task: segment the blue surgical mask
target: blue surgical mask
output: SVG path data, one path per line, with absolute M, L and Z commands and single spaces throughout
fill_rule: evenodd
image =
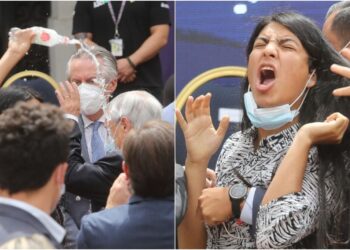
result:
M 306 89 L 307 86 L 312 77 L 315 72 L 315 69 L 311 74 L 307 82 L 306 83 L 304 88 L 300 95 L 290 104 L 286 104 L 274 107 L 268 108 L 258 108 L 252 93 L 249 88 L 248 90 L 244 95 L 244 102 L 247 113 L 249 119 L 253 125 L 258 128 L 262 128 L 266 130 L 271 130 L 279 128 L 292 121 L 299 113 L 299 111 L 303 104 L 307 95 L 309 89 Z M 291 108 L 304 94 L 305 90 L 307 91 L 303 98 L 302 102 L 299 107 L 295 110 L 291 110 Z

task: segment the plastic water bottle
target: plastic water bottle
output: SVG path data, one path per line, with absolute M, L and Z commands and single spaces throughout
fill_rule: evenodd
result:
M 60 44 L 70 44 L 70 38 L 66 36 L 59 35 L 56 31 L 52 29 L 34 26 L 34 27 L 30 28 L 35 32 L 36 35 L 33 41 L 34 44 L 42 45 L 44 46 L 51 47 Z

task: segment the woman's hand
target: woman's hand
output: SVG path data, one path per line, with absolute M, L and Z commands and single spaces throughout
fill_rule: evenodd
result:
M 323 122 L 317 122 L 306 124 L 302 126 L 298 133 L 300 137 L 307 140 L 309 146 L 317 144 L 339 144 L 341 141 L 346 130 L 348 129 L 349 119 L 340 113 L 334 113 L 327 117 L 327 119 Z
M 225 117 L 221 120 L 217 130 L 214 128 L 210 114 L 210 104 L 211 94 L 209 93 L 204 96 L 202 95 L 194 100 L 192 96 L 189 97 L 186 103 L 185 112 L 186 121 L 179 110 L 176 110 L 176 116 L 185 138 L 187 151 L 187 157 L 186 161 L 196 164 L 202 163 L 206 166 L 212 156 L 217 150 L 222 142 L 223 139 L 229 125 L 229 118 Z
M 25 29 L 21 29 L 10 31 L 9 41 L 8 46 L 8 51 L 14 54 L 24 56 L 27 52 L 28 51 L 35 36 L 35 34 L 33 30 L 29 28 Z

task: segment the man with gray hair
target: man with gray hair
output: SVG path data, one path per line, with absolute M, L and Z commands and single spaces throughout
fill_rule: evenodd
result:
M 111 117 L 110 126 L 112 135 L 116 135 L 114 138 L 115 144 L 119 149 L 123 149 L 123 143 L 126 136 L 131 129 L 138 129 L 143 126 L 144 123 L 151 120 L 161 120 L 162 107 L 159 101 L 152 95 L 145 91 L 141 91 L 137 90 L 122 93 L 115 97 L 110 103 L 108 107 L 108 112 Z
M 343 48 L 349 43 L 350 39 L 350 29 L 349 31 L 350 23 L 350 1 L 341 1 L 343 2 L 338 2 L 332 5 L 329 9 L 326 15 L 325 22 L 323 26 L 323 33 L 325 37 L 332 45 L 338 52 Z
M 83 162 L 87 164 L 96 162 L 100 159 L 105 157 L 106 153 L 105 145 L 108 135 L 105 125 L 105 117 L 103 109 L 107 104 L 111 95 L 115 90 L 117 86 L 117 72 L 115 59 L 109 51 L 99 46 L 79 49 L 76 53 L 71 56 L 68 62 L 66 71 L 68 80 L 60 88 L 57 95 L 63 110 L 66 112 L 66 117 L 74 120 L 78 123 L 81 133 L 80 150 Z M 89 196 L 84 196 L 80 193 L 71 192 L 71 186 L 76 182 L 69 182 L 67 185 L 67 191 L 62 199 L 62 203 L 64 208 L 68 231 L 72 232 L 77 231 L 80 226 L 81 217 L 92 211 L 98 211 L 103 207 L 106 197 L 96 198 L 96 194 L 99 194 L 99 187 Z M 78 95 L 75 99 L 71 98 L 69 91 L 65 91 L 73 81 L 78 87 Z M 115 165 L 121 160 L 121 156 L 113 158 L 111 165 Z M 82 175 L 76 177 L 80 180 L 86 178 Z M 68 110 L 71 107 L 75 107 L 74 113 Z M 120 167 L 118 174 L 122 171 Z M 100 189 L 105 190 L 104 186 Z

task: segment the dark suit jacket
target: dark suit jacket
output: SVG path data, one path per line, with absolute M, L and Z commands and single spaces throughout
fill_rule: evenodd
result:
M 75 123 L 75 127 L 71 134 L 70 143 L 70 151 L 68 159 L 68 164 L 69 166 L 65 178 L 66 190 L 70 192 L 84 197 L 91 200 L 97 204 L 104 206 L 106 202 L 109 192 L 109 190 L 117 176 L 122 172 L 122 163 L 123 159 L 121 155 L 117 153 L 103 158 L 94 163 L 85 162 L 85 161 L 81 155 L 81 133 L 77 123 Z
M 0 245 L 1 245 L 9 240 L 19 237 L 26 236 L 30 236 L 34 234 L 41 234 L 47 237 L 52 243 L 56 248 L 61 248 L 60 244 L 56 241 L 43 224 L 30 214 L 27 212 L 19 208 L 3 204 L 0 204 Z
M 145 248 L 152 249 L 172 249 L 175 247 L 174 242 L 174 198 L 170 197 L 162 199 L 143 198 L 138 196 L 132 196 L 128 204 L 122 205 L 83 217 L 81 229 L 78 236 L 78 248 L 119 248 L 126 249 L 130 248 L 135 249 Z

